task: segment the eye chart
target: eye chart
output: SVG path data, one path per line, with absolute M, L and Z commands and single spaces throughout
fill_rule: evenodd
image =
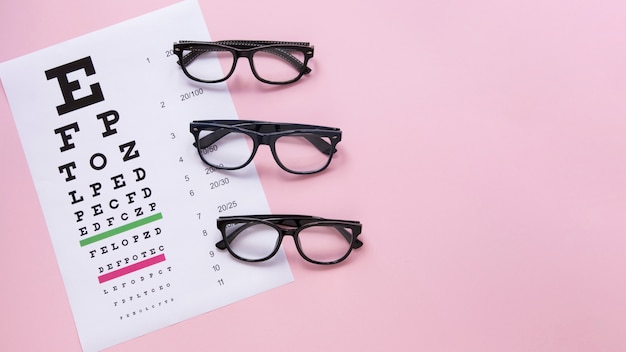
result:
M 214 247 L 220 236 L 214 221 L 221 215 L 270 213 L 254 165 L 238 172 L 223 173 L 202 163 L 189 132 L 189 122 L 195 119 L 237 118 L 226 84 L 199 85 L 186 78 L 178 66 L 171 46 L 177 40 L 210 40 L 199 6 L 196 1 L 185 1 L 169 7 L 1 64 L 0 76 L 9 101 L 47 224 L 66 289 L 83 349 L 88 351 L 102 349 L 292 281 L 293 277 L 283 252 L 276 260 L 258 266 L 239 262 Z

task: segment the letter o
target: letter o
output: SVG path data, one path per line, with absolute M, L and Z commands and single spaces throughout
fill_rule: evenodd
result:
M 106 167 L 107 161 L 106 156 L 101 153 L 96 153 L 92 155 L 90 159 L 90 163 L 91 167 L 95 170 L 101 170 Z M 96 157 L 100 159 L 101 159 L 101 165 L 95 165 L 95 161 Z

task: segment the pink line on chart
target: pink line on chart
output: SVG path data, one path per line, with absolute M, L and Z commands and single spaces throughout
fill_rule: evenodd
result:
M 165 254 L 160 254 L 160 255 L 141 261 L 120 269 L 114 271 L 100 276 L 98 277 L 99 283 L 103 283 L 116 278 L 136 271 L 158 263 L 165 261 Z

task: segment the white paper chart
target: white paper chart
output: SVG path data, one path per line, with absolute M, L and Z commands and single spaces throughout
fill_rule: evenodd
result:
M 239 172 L 224 173 L 202 163 L 189 132 L 189 122 L 197 119 L 238 118 L 225 84 L 201 85 L 187 79 L 177 65 L 171 46 L 177 40 L 211 40 L 197 1 L 185 1 L 172 6 L 1 64 L 0 76 L 9 101 L 43 211 L 67 292 L 83 350 L 99 350 L 292 281 L 293 277 L 283 253 L 269 263 L 253 265 L 237 261 L 214 246 L 220 238 L 214 219 L 222 215 L 270 213 L 264 193 L 253 165 Z

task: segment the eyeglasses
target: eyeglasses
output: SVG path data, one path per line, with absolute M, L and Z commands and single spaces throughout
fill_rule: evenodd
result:
M 359 248 L 364 244 L 357 238 L 361 231 L 362 227 L 359 221 L 334 220 L 302 215 L 250 215 L 246 216 L 238 216 L 218 217 L 217 222 L 217 227 L 221 232 L 224 239 L 216 243 L 216 247 L 222 250 L 226 249 L 237 259 L 249 262 L 258 262 L 267 260 L 273 257 L 278 251 L 284 236 L 293 236 L 298 253 L 306 260 L 312 263 L 325 265 L 338 263 L 346 259 L 353 249 Z
M 313 57 L 314 48 L 306 42 L 228 40 L 226 41 L 207 42 L 195 41 L 180 41 L 173 45 L 174 52 L 179 58 L 178 62 L 186 76 L 193 80 L 206 83 L 216 83 L 228 79 L 234 71 L 239 58 L 244 57 L 248 59 L 254 76 L 262 82 L 270 84 L 288 84 L 299 80 L 303 75 L 312 72 L 307 65 L 309 59 Z M 220 63 L 225 70 L 220 70 Z
M 197 149 L 200 156 L 205 163 L 218 169 L 230 170 L 241 169 L 251 162 L 261 144 L 268 145 L 277 164 L 285 171 L 296 174 L 310 174 L 322 171 L 328 167 L 335 152 L 337 143 L 341 140 L 341 131 L 337 128 L 302 124 L 280 123 L 245 120 L 206 120 L 190 122 L 190 131 L 194 136 Z

